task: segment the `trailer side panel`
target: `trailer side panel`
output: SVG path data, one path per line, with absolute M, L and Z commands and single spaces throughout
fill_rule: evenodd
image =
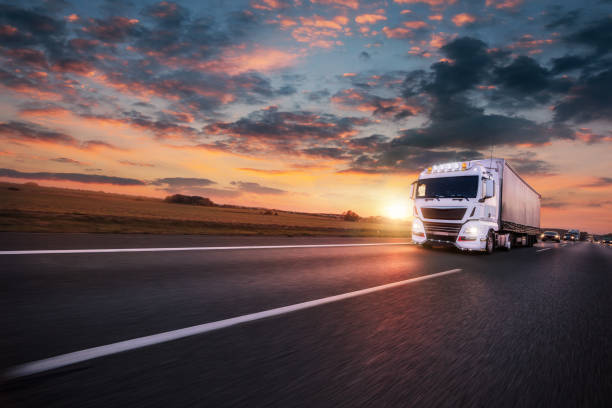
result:
M 540 229 L 540 195 L 534 190 L 505 162 L 503 167 L 502 184 L 502 211 L 501 213 L 502 229 L 506 229 L 519 232 L 532 232 L 536 229 Z

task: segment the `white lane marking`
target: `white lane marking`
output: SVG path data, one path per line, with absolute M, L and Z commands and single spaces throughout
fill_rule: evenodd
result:
M 71 249 L 49 250 L 18 250 L 0 251 L 0 255 L 15 255 L 38 254 L 64 254 L 87 253 L 109 253 L 132 252 L 153 252 L 176 251 L 199 251 L 222 250 L 260 249 L 279 249 L 302 248 L 317 248 L 340 247 L 386 246 L 395 245 L 409 245 L 413 242 L 389 242 L 385 243 L 368 243 L 336 244 L 317 244 L 295 245 L 238 246 L 222 246 L 200 247 L 180 247 L 158 248 L 125 248 L 103 249 Z
M 543 248 L 545 249 L 536 250 L 536 253 L 544 251 L 550 250 L 553 248 Z
M 183 338 L 262 319 L 298 311 L 367 294 L 460 272 L 460 268 L 445 271 L 360 290 L 268 310 L 236 317 L 175 330 L 100 346 L 60 355 L 15 366 L 4 373 L 5 379 L 13 379 L 38 373 L 101 357 Z

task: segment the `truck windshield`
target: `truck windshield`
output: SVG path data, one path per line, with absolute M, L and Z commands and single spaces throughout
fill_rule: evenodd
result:
M 432 198 L 455 197 L 474 198 L 477 196 L 479 176 L 459 176 L 457 177 L 445 177 L 419 180 L 417 187 L 416 196 L 418 198 Z

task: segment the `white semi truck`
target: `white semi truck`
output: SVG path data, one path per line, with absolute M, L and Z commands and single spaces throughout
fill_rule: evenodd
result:
M 411 184 L 411 197 L 414 201 L 412 236 L 413 241 L 424 246 L 435 244 L 448 244 L 467 251 L 484 251 L 491 254 L 497 246 L 509 250 L 515 246 L 531 246 L 536 242 L 540 229 L 540 195 L 520 177 L 504 159 L 493 158 L 489 159 L 440 164 L 429 167 L 420 173 L 418 180 Z

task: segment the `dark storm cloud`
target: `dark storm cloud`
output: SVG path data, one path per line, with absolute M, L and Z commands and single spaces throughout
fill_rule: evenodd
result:
M 591 22 L 581 29 L 564 37 L 564 40 L 570 43 L 584 45 L 592 48 L 599 54 L 610 52 L 612 49 L 612 16 L 608 16 L 604 18 L 593 22 Z
M 551 30 L 560 28 L 565 29 L 569 27 L 573 27 L 577 23 L 580 18 L 582 13 L 581 10 L 572 10 L 561 14 L 555 13 L 553 20 L 545 25 L 546 28 Z
M 100 175 L 96 175 L 76 173 L 61 173 L 39 172 L 22 172 L 11 169 L 0 169 L 0 177 L 23 179 L 44 180 L 53 180 L 70 181 L 83 183 L 106 184 L 127 186 L 146 185 L 143 181 L 135 179 Z
M 73 137 L 65 133 L 48 129 L 33 123 L 20 121 L 10 121 L 8 122 L 0 123 L 0 137 L 14 141 L 41 142 L 47 142 L 70 145 L 75 145 L 78 141 Z
M 443 46 L 440 51 L 453 62 L 444 61 L 435 63 L 431 66 L 434 76 L 434 80 L 424 87 L 426 91 L 438 97 L 449 97 L 454 95 L 471 89 L 476 85 L 482 82 L 486 77 L 495 60 L 495 56 L 487 52 L 487 45 L 479 39 L 467 37 L 461 37 Z
M 612 86 L 612 68 L 605 71 L 582 79 L 573 87 L 565 98 L 558 104 L 554 107 L 555 120 L 560 121 L 566 121 L 570 120 L 576 123 L 582 123 L 600 119 L 608 121 L 612 120 Z
M 253 112 L 247 116 L 233 122 L 219 122 L 209 125 L 204 129 L 211 134 L 230 135 L 235 137 L 259 139 L 274 142 L 286 141 L 293 142 L 312 140 L 324 141 L 329 140 L 337 140 L 344 136 L 357 134 L 357 127 L 369 124 L 369 120 L 363 118 L 349 117 L 341 117 L 331 114 L 306 111 L 281 111 L 276 107 L 269 108 Z
M 243 192 L 259 194 L 266 195 L 279 195 L 287 193 L 287 191 L 279 189 L 263 186 L 254 182 L 234 181 L 229 184 L 237 187 L 239 191 Z
M 174 177 L 171 178 L 163 178 L 157 179 L 151 182 L 151 184 L 159 186 L 165 185 L 168 188 L 197 187 L 203 187 L 215 184 L 217 183 L 209 179 L 203 178 L 196 178 Z
M 483 148 L 492 144 L 497 145 L 506 145 L 527 144 L 534 145 L 546 143 L 553 139 L 574 139 L 574 133 L 563 125 L 541 125 L 527 119 L 496 114 L 486 114 L 483 109 L 471 105 L 465 100 L 455 98 L 439 101 L 433 108 L 429 125 L 423 128 L 409 129 L 400 132 L 400 136 L 392 141 L 393 146 L 410 146 L 426 148 L 436 148 L 440 146 L 472 148 Z

